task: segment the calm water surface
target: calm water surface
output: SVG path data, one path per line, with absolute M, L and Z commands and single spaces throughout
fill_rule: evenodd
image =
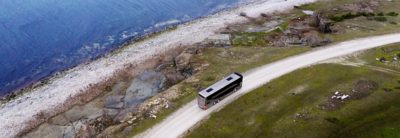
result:
M 80 63 L 88 61 L 111 50 L 116 48 L 126 41 L 150 32 L 159 30 L 169 26 L 192 20 L 238 4 L 240 0 L 0 0 L 0 96 L 44 78 L 58 71 L 72 67 Z

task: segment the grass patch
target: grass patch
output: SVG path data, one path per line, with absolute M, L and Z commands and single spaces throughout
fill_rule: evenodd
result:
M 395 137 L 400 135 L 400 100 L 400 90 L 396 89 L 400 85 L 398 76 L 386 72 L 378 71 L 365 67 L 356 67 L 332 64 L 323 64 L 314 66 L 296 71 L 279 78 L 245 95 L 227 106 L 218 112 L 212 114 L 210 118 L 189 134 L 187 137 L 287 137 Z M 378 83 L 379 88 L 375 90 L 368 96 L 358 100 L 350 100 L 344 101 L 343 106 L 335 110 L 325 110 L 320 106 L 328 101 L 334 92 L 338 91 L 346 93 L 352 91 L 354 84 L 359 80 L 371 80 Z M 382 53 L 382 48 L 369 50 L 358 57 L 368 62 L 375 62 L 375 60 L 368 59 L 376 54 Z M 384 47 L 385 51 L 398 51 L 396 45 Z M 300 87 L 304 87 L 294 95 L 291 93 Z M 382 67 L 389 67 L 383 63 Z M 392 91 L 386 91 L 383 89 L 391 89 Z M 400 68 L 396 68 L 399 72 Z
M 211 65 L 198 76 L 199 82 L 183 84 L 182 88 L 184 95 L 174 101 L 175 107 L 159 114 L 157 119 L 153 119 L 145 120 L 147 125 L 142 126 L 140 122 L 134 130 L 136 134 L 141 132 L 164 119 L 163 117 L 168 115 L 189 101 L 193 100 L 196 97 L 197 89 L 196 85 L 203 87 L 210 85 L 224 76 L 234 71 L 242 72 L 277 60 L 309 50 L 309 48 L 283 48 L 265 47 L 268 43 L 265 38 L 270 33 L 260 32 L 243 32 L 234 33 L 232 44 L 236 46 L 228 49 L 220 48 L 213 48 L 205 50 L 204 54 L 195 58 L 199 61 L 206 61 Z M 360 13 L 356 13 L 358 17 L 352 17 L 355 15 L 346 15 L 347 20 L 336 23 L 334 27 L 345 31 L 342 33 L 327 34 L 322 37 L 331 38 L 337 42 L 353 39 L 358 37 L 362 37 L 385 34 L 399 32 L 399 26 L 390 22 L 396 23 L 400 21 L 399 16 L 390 16 L 388 19 L 389 22 L 379 22 L 365 18 L 357 18 L 360 16 L 377 16 Z M 279 18 L 285 22 L 279 26 L 284 31 L 287 27 L 288 20 L 303 15 L 302 10 L 322 11 L 325 9 L 329 9 L 353 2 L 348 0 L 337 0 L 333 1 L 321 1 L 314 3 L 301 6 L 297 9 Z M 381 1 L 382 5 L 378 8 L 384 13 L 388 13 L 392 11 L 397 11 L 400 5 L 400 1 Z M 321 120 L 329 120 L 338 124 L 342 124 L 343 119 L 333 115 L 331 116 L 326 115 L 326 119 L 322 118 Z M 254 120 L 248 120 L 251 122 L 265 121 L 262 116 L 255 116 Z M 288 115 L 291 113 L 283 114 L 268 112 L 263 115 L 272 114 L 276 117 Z M 277 98 L 272 95 L 262 95 L 258 98 L 266 97 L 272 99 Z M 222 127 L 222 131 L 231 132 L 238 130 L 231 130 L 226 127 Z M 317 97 L 309 96 L 311 102 L 316 102 Z M 346 27 L 355 26 L 362 29 L 351 29 Z M 253 134 L 260 134 L 267 129 L 258 131 Z M 309 91 L 317 92 L 321 92 L 316 88 Z M 292 106 L 281 110 L 292 110 Z M 316 110 L 308 106 L 307 110 Z M 255 109 L 251 111 L 255 114 L 258 110 Z M 291 104 L 298 104 L 295 102 L 287 101 Z M 391 88 L 394 93 L 398 89 Z M 275 96 L 279 96 L 279 92 L 275 92 Z M 338 71 L 345 72 L 348 68 Z M 346 13 L 339 13 L 340 17 Z M 366 70 L 365 72 L 372 73 L 376 73 Z M 269 118 L 270 121 L 278 118 Z M 318 75 L 311 74 L 307 77 Z M 379 89 L 380 93 L 385 90 Z M 393 132 L 388 129 L 388 133 Z M 263 24 L 258 22 L 254 24 Z M 348 72 L 349 75 L 354 72 Z M 263 91 L 261 88 L 257 91 Z M 214 78 L 210 77 L 211 73 Z M 299 104 L 299 108 L 303 105 Z M 321 93 L 326 95 L 327 94 L 323 92 Z M 245 111 L 245 108 L 240 109 Z M 242 126 L 242 129 L 247 129 Z M 305 80 L 306 82 L 312 80 Z M 272 105 L 275 103 L 268 103 Z M 225 124 L 221 122 L 220 125 Z M 307 127 L 300 127 L 304 129 Z M 289 124 L 289 122 L 284 122 L 285 123 Z M 259 109 L 265 109 L 261 107 Z M 293 108 L 295 111 L 297 108 Z M 264 126 L 262 123 L 260 126 Z M 262 103 L 262 101 L 257 102 Z
M 168 109 L 164 109 L 158 114 L 156 119 L 146 119 L 136 123 L 138 124 L 133 128 L 131 136 L 141 133 L 158 123 L 165 119 L 169 115 L 187 103 L 196 98 L 198 90 L 194 87 L 197 85 L 204 87 L 208 86 L 214 83 L 226 75 L 235 71 L 242 72 L 246 71 L 253 68 L 273 62 L 287 57 L 308 51 L 311 48 L 303 47 L 282 48 L 272 47 L 233 47 L 229 48 L 213 48 L 205 49 L 202 55 L 195 57 L 194 62 L 199 62 L 206 61 L 210 64 L 209 67 L 197 76 L 200 82 L 187 83 L 183 83 L 181 89 L 183 95 L 176 99 L 171 101 L 173 106 Z
M 374 20 L 377 21 L 382 22 L 386 22 L 388 19 L 386 17 L 382 16 L 377 16 L 379 17 L 374 17 Z
M 397 15 L 399 10 L 400 1 L 379 1 L 380 5 L 376 11 L 373 14 L 360 12 L 361 13 L 350 13 L 346 11 L 331 10 L 335 8 L 338 9 L 345 4 L 350 4 L 358 1 L 356 0 L 336 0 L 332 1 L 320 1 L 304 5 L 299 8 L 292 11 L 292 14 L 297 14 L 302 13 L 302 10 L 309 10 L 321 12 L 325 14 L 330 19 L 335 22 L 333 28 L 334 30 L 338 30 L 338 33 L 329 34 L 325 34 L 325 36 L 331 38 L 337 42 L 358 38 L 386 34 L 393 33 L 397 33 L 400 31 L 400 27 L 397 25 L 400 21 L 400 16 Z
M 267 35 L 267 33 L 263 32 L 241 32 L 233 34 L 232 44 L 235 46 L 267 46 L 268 42 L 266 39 Z
M 366 51 L 364 54 L 360 55 L 360 58 L 364 60 L 365 60 L 368 65 L 374 66 L 391 69 L 392 70 L 400 70 L 400 65 L 399 61 L 394 60 L 395 56 L 396 57 L 400 60 L 400 43 L 395 43 L 397 44 L 392 44 L 388 46 L 378 48 L 374 48 L 376 49 Z M 377 59 L 381 59 L 379 58 L 385 58 L 387 62 L 382 62 L 377 60 Z
M 358 17 L 350 19 L 335 23 L 333 28 L 340 31 L 340 33 L 327 34 L 326 36 L 332 38 L 336 41 L 344 41 L 352 39 L 371 36 L 387 34 L 394 33 L 398 33 L 400 30 L 398 24 L 397 24 L 400 20 L 399 16 L 365 16 L 363 15 L 365 18 Z M 391 2 L 385 1 L 381 1 L 382 4 L 379 9 L 386 12 L 396 10 L 398 10 L 398 6 L 400 6 L 400 1 L 395 1 Z
M 389 16 L 398 16 L 399 14 L 395 12 L 390 12 L 385 15 Z

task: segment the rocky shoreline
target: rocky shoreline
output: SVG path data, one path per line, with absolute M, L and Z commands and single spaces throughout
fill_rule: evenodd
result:
M 130 80 L 139 74 L 162 63 L 166 59 L 173 53 L 183 49 L 190 45 L 201 41 L 214 34 L 216 30 L 222 28 L 228 24 L 246 22 L 245 18 L 238 18 L 238 12 L 245 11 L 248 16 L 257 16 L 262 12 L 270 12 L 275 10 L 279 11 L 291 8 L 295 5 L 314 2 L 314 0 L 287 1 L 268 1 L 262 2 L 252 5 L 247 5 L 230 11 L 222 12 L 200 20 L 180 26 L 176 30 L 158 35 L 146 41 L 135 43 L 125 48 L 118 50 L 115 55 L 108 55 L 93 62 L 75 68 L 67 71 L 59 77 L 50 80 L 47 85 L 41 86 L 33 89 L 28 93 L 24 94 L 9 102 L 3 104 L 0 108 L 0 121 L 3 122 L 0 126 L 0 135 L 7 137 L 18 137 L 31 131 L 41 124 L 48 123 L 52 117 L 62 114 L 67 114 L 69 109 L 78 112 L 82 111 L 82 106 L 100 95 L 117 81 L 123 79 Z M 122 94 L 108 99 L 109 107 L 124 107 L 127 102 Z M 84 112 L 80 112 L 84 115 L 77 115 L 81 117 L 95 118 L 99 116 L 86 116 Z M 56 119 L 56 123 L 66 125 L 62 121 Z M 161 76 L 155 70 L 152 74 L 155 76 Z M 72 125 L 67 125 L 64 128 L 70 130 Z M 192 71 L 184 69 L 184 75 Z M 76 118 L 66 115 L 75 121 Z M 167 80 L 169 75 L 164 74 Z M 147 79 L 139 79 L 138 81 L 142 81 Z M 129 104 L 135 105 L 135 101 Z M 188 57 L 182 56 L 183 60 Z M 115 114 L 112 111 L 108 114 Z M 98 115 L 97 110 L 93 110 Z M 97 124 L 105 124 L 103 123 L 94 123 Z M 177 76 L 176 80 L 180 80 Z M 125 103 L 122 106 L 121 102 Z
M 174 50 L 174 53 L 168 54 L 169 57 L 163 59 L 149 68 L 144 70 L 135 76 L 124 78 L 126 79 L 118 80 L 112 85 L 107 85 L 102 94 L 91 101 L 81 105 L 76 105 L 67 111 L 49 119 L 37 128 L 23 135 L 23 137 L 82 137 L 109 136 L 118 131 L 129 131 L 129 127 L 136 119 L 147 118 L 155 118 L 156 111 L 153 106 L 159 106 L 164 108 L 168 108 L 169 104 L 167 99 L 171 99 L 171 96 L 160 98 L 147 104 L 143 104 L 147 99 L 152 97 L 162 91 L 188 78 L 201 69 L 202 65 L 191 62 L 191 58 L 195 55 L 201 53 L 201 49 L 194 47 L 190 47 L 183 50 Z M 182 51 L 178 55 L 176 51 Z

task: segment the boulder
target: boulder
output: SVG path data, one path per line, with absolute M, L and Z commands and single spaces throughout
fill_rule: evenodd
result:
M 231 38 L 230 34 L 214 34 L 216 35 L 212 35 L 207 38 L 202 42 L 204 46 L 205 45 L 209 45 L 208 46 L 210 45 L 214 47 L 224 47 L 229 46 L 231 45 L 230 36 Z
M 165 74 L 165 75 L 168 81 L 168 84 L 172 85 L 176 84 L 181 81 L 185 79 L 185 76 L 181 75 L 183 74 L 177 73 L 169 73 Z
M 69 123 L 70 123 L 68 119 L 63 115 L 60 115 L 56 116 L 49 120 L 51 121 L 48 121 L 52 124 L 57 125 L 65 125 Z
M 365 13 L 372 13 L 377 9 L 379 5 L 379 1 L 375 0 L 371 0 L 367 1 L 363 1 L 357 2 L 350 4 L 344 4 L 346 5 L 342 6 L 342 10 L 348 11 L 348 12 Z
M 93 128 L 88 125 L 84 125 L 78 130 L 80 131 L 76 131 L 77 133 L 76 132 L 76 137 L 81 138 L 90 138 L 95 137 L 96 133 L 96 132 Z
M 193 56 L 193 54 L 185 52 L 182 53 L 176 57 L 175 58 L 175 65 L 177 70 L 180 71 L 184 70 L 184 69 L 188 68 L 190 61 L 190 60 Z
M 95 119 L 103 115 L 104 113 L 102 109 L 94 107 L 76 106 L 73 107 L 73 108 L 64 113 L 64 115 L 69 121 L 70 122 L 74 122 L 83 119 L 88 119 L 90 120 Z
M 53 125 L 47 123 L 40 125 L 37 129 L 29 133 L 22 137 L 25 138 L 62 138 L 64 134 L 64 131 L 66 127 L 63 126 Z
M 119 110 L 117 109 L 104 109 L 105 115 L 112 117 L 116 116 L 119 112 Z
M 74 126 L 66 126 L 64 130 L 63 137 L 64 138 L 74 138 L 75 136 L 75 131 L 73 127 Z
M 135 78 L 134 79 L 129 87 L 126 92 L 124 99 L 125 108 L 128 108 L 135 105 L 152 96 L 153 96 L 159 92 L 165 87 L 166 79 L 166 78 L 162 73 L 153 71 L 154 70 L 150 70 L 144 72 L 140 74 Z
M 244 31 L 247 32 L 270 32 L 278 29 L 279 27 L 283 22 L 282 20 L 274 20 L 266 22 L 264 24 L 260 25 L 247 27 Z
M 106 98 L 105 105 L 106 108 L 119 109 L 123 107 L 124 105 L 123 101 L 121 100 L 125 97 L 123 96 L 117 95 L 119 96 L 110 96 Z
M 323 41 L 318 32 L 316 31 L 310 31 L 306 33 L 305 32 L 303 37 L 302 39 L 303 43 L 309 46 L 315 47 L 320 46 L 322 45 L 322 41 Z
M 332 33 L 332 29 L 331 28 L 333 24 L 329 19 L 324 18 L 322 14 L 320 13 L 314 15 L 314 19 L 313 23 L 310 23 L 314 26 L 317 27 L 320 32 L 325 33 Z

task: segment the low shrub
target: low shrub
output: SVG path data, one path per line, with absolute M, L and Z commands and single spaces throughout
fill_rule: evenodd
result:
M 399 23 L 392 21 L 391 20 L 390 24 L 397 25 Z
M 368 17 L 375 16 L 375 13 L 368 13 L 364 12 L 361 12 L 357 13 L 358 15 Z
M 333 16 L 329 17 L 329 19 L 336 22 L 340 22 L 344 20 L 345 19 L 341 16 Z
M 361 16 L 368 17 L 372 17 L 376 15 L 373 13 L 362 12 L 358 12 L 354 14 L 351 12 L 349 12 L 340 16 L 334 15 L 335 16 L 330 16 L 330 18 L 331 20 L 336 22 L 340 22 L 346 19 L 351 19 L 356 18 Z
M 390 12 L 385 15 L 389 16 L 398 16 L 399 14 L 395 12 Z
M 210 81 L 208 82 L 213 81 L 216 79 L 215 76 L 209 76 L 204 80 L 206 81 Z
M 377 16 L 379 17 L 374 17 L 375 22 L 376 21 L 383 22 L 387 21 L 387 18 L 383 16 Z

